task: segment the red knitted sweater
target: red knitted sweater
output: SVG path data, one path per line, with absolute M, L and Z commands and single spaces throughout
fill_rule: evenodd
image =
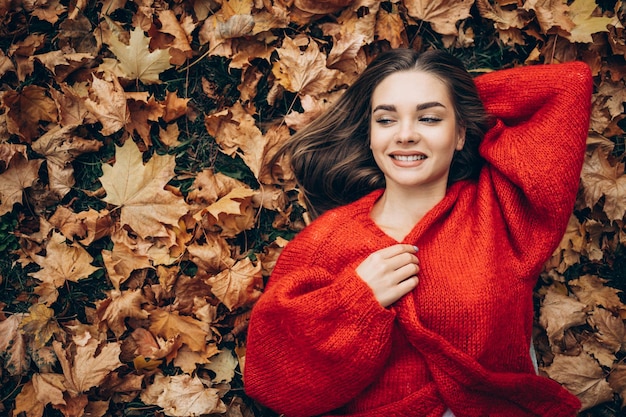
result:
M 247 394 L 286 416 L 340 415 L 359 416 L 440 416 L 449 407 L 457 417 L 575 416 L 581 404 L 555 381 L 536 375 L 529 353 L 533 313 L 532 294 L 540 270 L 562 237 L 575 200 L 588 130 L 592 87 L 590 71 L 582 62 L 510 69 L 479 76 L 475 81 L 487 109 L 497 120 L 479 148 L 487 163 L 476 181 L 462 181 L 450 186 L 444 199 L 419 222 L 403 241 L 419 246 L 420 280 L 416 289 L 389 308 L 382 308 L 367 285 L 356 275 L 355 269 L 370 253 L 396 243 L 376 226 L 369 214 L 382 189 L 353 203 L 327 212 L 302 231 L 284 248 L 265 292 L 253 309 L 249 327 L 244 381 Z

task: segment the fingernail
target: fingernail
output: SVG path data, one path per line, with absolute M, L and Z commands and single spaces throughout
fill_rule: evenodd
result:
M 413 247 L 416 253 L 417 251 L 418 253 L 419 248 L 417 246 L 413 246 Z

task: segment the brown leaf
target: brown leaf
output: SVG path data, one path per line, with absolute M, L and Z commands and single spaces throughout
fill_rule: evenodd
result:
M 120 343 L 118 342 L 100 344 L 95 338 L 89 338 L 85 345 L 75 345 L 75 353 L 71 350 L 66 350 L 60 342 L 53 341 L 53 348 L 61 364 L 66 381 L 66 386 L 69 393 L 74 396 L 87 391 L 91 388 L 100 385 L 110 372 L 122 365 L 119 359 L 120 350 Z
M 131 335 L 132 339 L 136 342 L 136 354 L 151 359 L 161 359 L 167 357 L 175 350 L 176 352 L 180 349 L 181 345 L 176 336 L 166 340 L 159 337 L 155 337 L 151 332 L 143 328 L 136 328 Z
M 444 35 L 456 35 L 458 32 L 455 24 L 460 20 L 470 17 L 470 11 L 473 1 L 464 0 L 460 1 L 450 0 L 404 0 L 403 2 L 408 11 L 409 15 L 417 19 L 430 22 L 434 31 Z
M 43 161 L 42 159 L 32 160 L 28 160 L 20 153 L 16 153 L 10 160 L 6 171 L 0 174 L 0 216 L 5 214 L 11 211 L 16 203 L 21 204 L 24 190 L 34 185 L 39 178 L 38 173 L 40 165 Z
M 546 330 L 551 345 L 558 345 L 562 341 L 565 331 L 571 327 L 585 324 L 587 316 L 585 311 L 587 305 L 578 301 L 572 297 L 560 294 L 551 286 L 547 292 L 540 309 L 540 315 L 539 322 Z
M 601 306 L 608 310 L 615 312 L 619 311 L 623 306 L 617 294 L 621 291 L 605 285 L 608 281 L 597 276 L 587 274 L 569 282 L 570 287 L 578 299 L 583 303 L 589 306 Z
M 616 163 L 614 167 L 608 160 L 608 153 L 600 148 L 596 148 L 590 156 L 585 159 L 581 176 L 585 201 L 588 207 L 593 207 L 604 196 L 604 202 L 603 209 L 610 220 L 621 220 L 626 213 L 626 176 L 624 173 L 625 163 Z
M 23 316 L 15 314 L 10 316 L 5 320 L 0 323 L 0 352 L 4 358 L 4 367 L 10 375 L 16 376 L 21 375 L 27 371 L 30 365 L 26 352 L 26 344 L 22 333 L 19 328 Z
M 337 71 L 326 68 L 326 59 L 324 55 L 313 41 L 309 42 L 304 52 L 301 51 L 296 41 L 286 36 L 283 41 L 282 47 L 277 49 L 280 59 L 275 62 L 272 68 L 272 72 L 276 78 L 276 82 L 283 86 L 286 90 L 298 93 L 300 95 L 310 95 L 314 97 L 326 92 L 330 89 L 338 75 Z
M 76 87 L 69 86 L 63 82 L 60 86 L 61 90 L 51 89 L 49 91 L 56 104 L 59 116 L 59 125 L 64 127 L 69 126 L 78 126 L 84 123 L 94 123 L 98 120 L 90 113 L 84 98 Z
M 89 110 L 98 120 L 102 125 L 101 133 L 106 136 L 114 133 L 126 126 L 130 119 L 130 114 L 128 108 L 124 91 L 116 77 L 112 77 L 110 83 L 95 76 L 94 75 L 90 91 L 90 98 L 85 100 L 85 104 Z
M 626 328 L 622 319 L 618 315 L 617 317 L 604 308 L 596 308 L 593 312 L 589 319 L 590 324 L 598 330 L 594 334 L 598 341 L 608 348 L 611 352 L 615 353 L 621 350 L 626 340 Z
M 122 291 L 114 290 L 109 292 L 109 297 L 101 302 L 99 306 L 99 314 L 102 321 L 106 322 L 109 328 L 119 339 L 128 329 L 124 321 L 128 318 L 145 319 L 150 314 L 142 308 L 142 304 L 147 303 L 147 301 L 143 295 L 141 289 Z
M 23 88 L 21 92 L 7 91 L 2 97 L 3 104 L 8 108 L 7 119 L 7 125 L 9 132 L 20 136 L 25 142 L 29 143 L 35 138 L 39 136 L 39 121 L 54 122 L 57 120 L 57 113 L 55 103 L 48 97 L 44 88 L 34 85 L 29 85 Z
M 162 408 L 164 413 L 169 416 L 179 416 L 184 417 L 197 416 L 214 413 L 224 413 L 227 409 L 220 399 L 217 389 L 205 387 L 197 376 L 193 377 L 187 374 L 172 376 L 167 376 L 156 374 L 153 383 L 148 386 L 140 395 L 141 400 L 148 405 L 157 405 Z
M 45 346 L 55 333 L 60 335 L 64 333 L 54 318 L 54 310 L 42 304 L 35 304 L 29 308 L 29 313 L 21 320 L 20 327 L 26 336 L 27 334 L 33 341 L 33 347 L 36 349 L 40 349 Z
M 398 7 L 394 3 L 391 13 L 382 8 L 378 11 L 378 15 L 376 20 L 375 33 L 378 39 L 383 39 L 387 40 L 392 48 L 395 49 L 408 44 L 408 41 L 404 25 L 402 18 L 398 12 Z
M 207 279 L 206 282 L 211 286 L 211 290 L 216 297 L 231 311 L 243 306 L 248 305 L 256 301 L 261 294 L 262 282 L 261 266 L 258 262 L 255 266 L 249 258 L 239 261 L 229 268 Z
M 63 397 L 63 392 L 66 390 L 65 385 L 65 378 L 63 375 L 52 373 L 35 373 L 32 378 L 33 388 L 35 389 L 37 401 L 43 404 L 63 405 L 67 404 Z
M 194 351 L 203 351 L 209 334 L 208 325 L 188 316 L 180 316 L 177 311 L 170 311 L 163 309 L 156 309 L 150 313 L 150 321 L 151 319 L 150 331 L 154 334 L 168 339 L 178 337 Z
M 211 379 L 216 383 L 225 382 L 230 383 L 235 375 L 235 370 L 238 365 L 238 362 L 232 351 L 228 349 L 225 349 L 210 358 L 210 362 L 202 367 L 214 372 L 216 376 Z
M 612 400 L 613 396 L 613 391 L 606 380 L 604 373 L 599 365 L 592 357 L 585 353 L 578 356 L 569 356 L 558 354 L 555 357 L 551 365 L 545 370 L 549 377 L 561 383 L 569 391 L 578 397 L 582 403 L 582 410 L 586 410 L 598 404 Z
M 37 400 L 37 395 L 31 379 L 30 381 L 26 382 L 15 399 L 15 406 L 13 410 L 14 415 L 24 412 L 27 417 L 42 417 L 44 412 L 45 405 Z
M 165 186 L 174 175 L 175 159 L 174 155 L 160 155 L 156 154 L 144 165 L 142 155 L 137 146 L 132 140 L 127 140 L 122 147 L 116 147 L 116 160 L 115 165 L 104 164 L 102 168 L 103 174 L 100 180 L 107 193 L 104 201 L 117 206 L 121 206 L 121 224 L 130 226 L 140 237 L 167 237 L 168 233 L 164 225 L 177 226 L 180 218 L 187 213 L 189 209 L 183 198 L 165 190 Z
M 620 395 L 621 399 L 622 409 L 626 406 L 626 364 L 622 363 L 617 365 L 614 369 L 612 369 L 607 379 L 611 388 Z

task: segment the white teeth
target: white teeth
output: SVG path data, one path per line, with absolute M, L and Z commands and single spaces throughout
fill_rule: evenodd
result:
M 392 155 L 393 158 L 400 161 L 414 161 L 426 159 L 426 155 Z

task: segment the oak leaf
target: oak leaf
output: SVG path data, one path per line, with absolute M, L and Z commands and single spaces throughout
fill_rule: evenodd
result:
M 28 160 L 20 153 L 16 153 L 10 160 L 6 171 L 0 174 L 0 216 L 1 216 L 11 211 L 16 203 L 21 204 L 23 200 L 23 194 L 24 190 L 34 185 L 39 179 L 38 170 L 43 161 L 42 159 L 32 160 Z
M 161 374 L 157 374 L 152 383 L 141 393 L 140 398 L 145 404 L 152 405 L 157 405 L 162 408 L 164 413 L 169 416 L 189 417 L 215 413 L 223 413 L 227 411 L 226 407 L 220 399 L 218 390 L 205 387 L 198 377 L 186 374 L 171 376 L 165 376 Z
M 165 225 L 177 226 L 180 218 L 188 212 L 188 207 L 182 198 L 164 189 L 165 186 L 174 175 L 175 159 L 174 155 L 161 155 L 155 154 L 147 163 L 143 165 L 142 155 L 135 143 L 129 138 L 122 147 L 116 146 L 116 161 L 114 165 L 104 164 L 102 167 L 103 175 L 99 178 L 107 194 L 103 201 L 121 207 L 121 225 L 127 225 L 141 237 L 168 237 Z
M 156 335 L 168 339 L 177 337 L 194 351 L 202 351 L 204 350 L 209 333 L 207 324 L 188 316 L 182 316 L 176 311 L 170 311 L 163 309 L 156 309 L 150 313 L 150 331 Z
M 593 43 L 594 41 L 591 35 L 595 33 L 604 32 L 608 32 L 607 26 L 613 22 L 613 18 L 592 16 L 597 7 L 595 0 L 576 0 L 569 5 L 569 14 L 575 26 L 567 37 L 571 42 L 589 43 Z
M 110 135 L 122 129 L 130 121 L 130 115 L 124 90 L 116 77 L 112 77 L 110 82 L 100 79 L 94 75 L 90 91 L 90 98 L 85 99 L 85 104 L 90 112 L 93 114 L 102 125 L 101 133 L 104 135 Z
M 600 148 L 596 148 L 591 155 L 585 159 L 581 175 L 581 182 L 583 186 L 583 193 L 585 201 L 588 207 L 592 207 L 604 196 L 604 202 L 603 209 L 609 220 L 619 220 L 623 219 L 626 212 L 626 176 L 624 173 L 625 164 L 620 162 L 613 165 L 609 162 L 608 156 L 608 152 Z
M 140 28 L 136 28 L 131 32 L 128 46 L 124 44 L 115 36 L 111 37 L 109 44 L 111 51 L 115 54 L 124 73 L 126 78 L 132 80 L 136 79 L 146 84 L 162 83 L 159 77 L 160 74 L 171 67 L 169 49 L 157 49 L 150 52 L 150 38 L 145 36 L 143 32 Z
M 583 352 L 578 356 L 568 356 L 560 354 L 556 354 L 551 365 L 544 369 L 550 378 L 560 382 L 567 390 L 575 395 L 581 400 L 583 411 L 593 406 L 613 399 L 613 391 L 605 378 L 604 372 L 598 363 L 589 355 Z
M 251 304 L 258 299 L 261 294 L 261 289 L 263 284 L 260 263 L 254 264 L 249 258 L 245 258 L 219 273 L 206 279 L 207 284 L 211 286 L 212 293 L 231 311 L 243 306 Z
M 456 1 L 452 0 L 404 0 L 403 2 L 408 11 L 409 15 L 417 19 L 431 23 L 432 28 L 437 32 L 444 35 L 456 35 L 458 32 L 456 24 L 459 21 L 470 17 L 470 11 L 473 1 L 465 0 Z

